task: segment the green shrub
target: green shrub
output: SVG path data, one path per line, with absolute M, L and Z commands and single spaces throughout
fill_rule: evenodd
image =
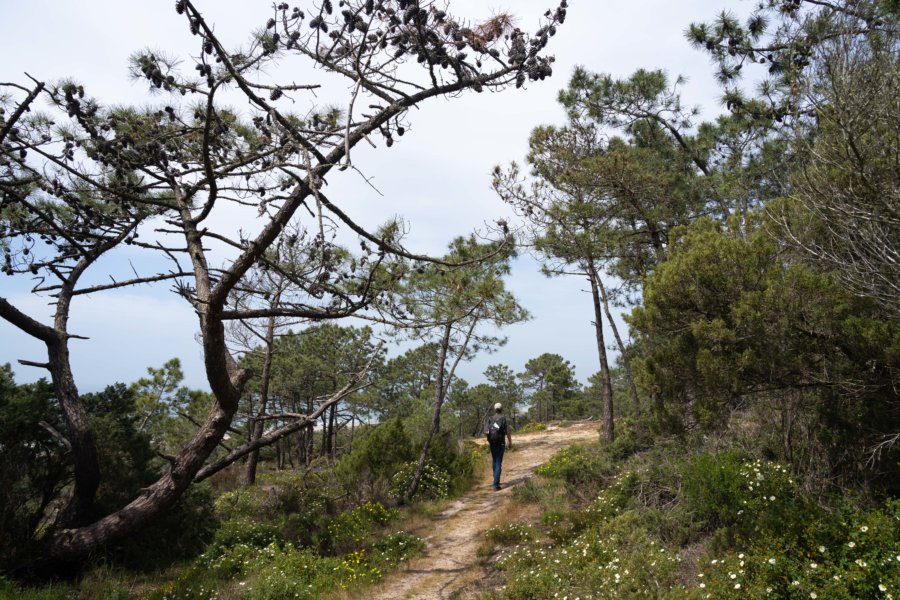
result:
M 691 597 L 737 598 L 758 597 L 789 598 L 888 598 L 900 588 L 900 503 L 893 499 L 884 509 L 865 512 L 848 510 L 836 515 L 821 515 L 819 519 L 807 523 L 807 533 L 801 537 L 762 535 L 752 540 L 743 552 L 734 551 L 704 560 L 697 583 L 691 591 Z
M 524 523 L 511 522 L 488 529 L 484 535 L 487 540 L 496 544 L 503 545 L 512 545 L 535 539 L 536 535 L 535 529 Z
M 570 446 L 559 451 L 546 463 L 537 468 L 536 473 L 542 476 L 562 480 L 573 490 L 580 491 L 585 495 L 592 495 L 599 489 L 612 477 L 616 470 L 608 455 L 595 443 L 589 446 L 579 445 Z
M 337 591 L 376 581 L 381 577 L 380 570 L 369 563 L 364 552 L 355 552 L 342 557 L 319 557 L 307 549 L 299 549 L 289 546 L 275 551 L 266 563 L 260 566 L 242 587 L 246 587 L 245 597 L 251 600 L 287 600 L 304 599 L 315 600 L 332 594 Z
M 646 531 L 630 522 L 588 529 L 567 543 L 550 546 L 540 545 L 518 547 L 501 555 L 497 562 L 498 568 L 506 572 L 506 586 L 498 597 L 517 600 L 543 600 L 547 598 L 605 597 L 612 598 L 656 598 L 675 584 L 676 573 L 680 563 L 676 552 L 659 544 L 648 536 Z
M 448 497 L 450 488 L 450 476 L 446 471 L 427 461 L 424 467 L 423 474 L 416 491 L 415 498 L 420 499 L 442 499 Z M 414 461 L 405 464 L 395 475 L 392 481 L 391 492 L 396 497 L 402 496 L 408 489 L 411 484 L 419 463 Z
M 737 452 L 725 452 L 717 454 L 704 453 L 695 457 L 685 465 L 682 489 L 686 508 L 699 517 L 708 531 L 719 528 L 716 547 L 726 548 L 749 538 L 771 535 L 782 537 L 799 535 L 805 521 L 816 519 L 813 508 L 797 496 L 793 480 L 787 468 L 777 463 L 759 460 L 742 460 Z
M 327 542 L 326 528 L 337 508 L 327 495 L 334 489 L 328 487 L 328 481 L 314 473 L 299 474 L 286 471 L 266 474 L 260 477 L 257 485 L 224 493 L 215 502 L 215 512 L 223 522 L 247 523 L 252 522 L 263 524 L 276 530 L 279 538 L 306 547 L 318 548 Z M 240 527 L 233 524 L 228 527 Z
M 212 542 L 201 558 L 205 560 L 218 557 L 229 549 L 238 546 L 253 548 L 262 548 L 274 543 L 280 543 L 284 542 L 278 528 L 270 524 L 257 522 L 246 518 L 239 518 L 224 522 L 215 533 Z
M 400 531 L 388 535 L 378 540 L 374 545 L 371 554 L 373 560 L 377 561 L 379 566 L 386 567 L 394 566 L 404 561 L 408 560 L 422 549 L 423 543 L 420 537 L 401 531 Z
M 370 429 L 354 444 L 352 452 L 339 460 L 334 469 L 334 473 L 346 491 L 358 500 L 366 499 L 383 500 L 378 493 L 383 488 L 387 488 L 395 473 L 405 464 L 415 458 L 415 450 L 402 422 L 398 417 L 380 424 Z
M 752 483 L 748 483 L 742 472 L 742 458 L 740 454 L 730 451 L 717 454 L 706 452 L 694 457 L 684 465 L 682 470 L 683 480 L 682 492 L 686 507 L 693 512 L 701 519 L 708 523 L 711 529 L 732 524 L 736 521 L 741 502 L 747 495 L 743 489 Z
M 57 586 L 51 585 L 39 588 L 23 588 L 0 576 L 0 598 L 4 599 L 31 600 L 66 600 L 70 597 L 68 589 L 62 586 Z
M 522 434 L 543 431 L 547 429 L 546 423 L 534 421 L 531 421 L 518 429 L 516 433 Z
M 333 550 L 339 552 L 359 548 L 370 538 L 377 528 L 382 527 L 396 519 L 399 513 L 394 509 L 388 509 L 379 503 L 367 502 L 334 518 L 327 527 L 330 543 Z

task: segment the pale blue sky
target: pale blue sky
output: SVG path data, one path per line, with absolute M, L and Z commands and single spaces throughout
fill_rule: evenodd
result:
M 724 8 L 743 14 L 753 6 L 750 2 L 705 0 L 674 2 L 670 0 L 570 1 L 569 18 L 549 47 L 557 59 L 552 79 L 496 94 L 471 94 L 453 100 L 437 99 L 410 114 L 411 131 L 389 151 L 359 148 L 353 160 L 385 195 L 379 197 L 350 172 L 329 176 L 330 198 L 342 203 L 361 223 L 373 226 L 396 214 L 409 221 L 408 248 L 438 255 L 452 237 L 481 227 L 508 212 L 490 189 L 490 174 L 495 163 L 523 162 L 529 134 L 536 125 L 562 122 L 563 115 L 555 100 L 575 65 L 624 77 L 638 68 L 658 68 L 690 78 L 682 93 L 686 106 L 699 105 L 707 119 L 721 111 L 711 67 L 705 55 L 690 48 L 682 33 L 692 21 L 709 20 Z M 169 1 L 56 0 L 6 1 L 0 2 L 0 81 L 25 82 L 24 71 L 44 81 L 76 76 L 91 94 L 109 103 L 141 103 L 147 98 L 144 85 L 127 80 L 126 58 L 137 49 L 150 46 L 182 57 L 195 51 L 195 42 Z M 183 361 L 188 385 L 205 389 L 194 315 L 185 302 L 164 288 L 143 287 L 76 299 L 70 330 L 92 339 L 73 342 L 73 366 L 80 389 L 90 392 L 115 381 L 129 382 L 175 355 Z M 533 315 L 533 320 L 506 329 L 510 343 L 494 355 L 481 357 L 458 370 L 470 383 L 481 382 L 483 368 L 500 361 L 519 371 L 527 360 L 544 352 L 556 352 L 572 362 L 582 382 L 598 369 L 590 300 L 585 283 L 571 278 L 546 280 L 530 258 L 516 260 L 509 286 Z M 226 42 L 241 43 L 250 29 L 262 25 L 271 11 L 271 2 L 250 0 L 197 1 Z M 531 30 L 552 2 L 543 0 L 452 1 L 452 13 L 479 19 L 501 10 L 515 13 L 523 29 Z M 13 327 L 0 320 L 0 363 L 12 362 L 20 382 L 45 375 L 38 370 L 16 365 L 16 359 L 42 360 L 43 349 Z M 0 293 L 37 318 L 48 315 L 47 299 L 29 295 L 30 281 L 1 277 Z M 127 264 L 121 256 L 113 269 Z M 336 98 L 347 90 L 333 90 Z

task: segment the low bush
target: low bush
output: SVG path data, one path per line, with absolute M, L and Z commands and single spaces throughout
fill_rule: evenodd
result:
M 388 535 L 380 539 L 373 545 L 372 556 L 381 566 L 394 566 L 409 559 L 421 550 L 423 546 L 422 540 L 417 536 L 401 531 L 399 531 Z
M 419 500 L 430 499 L 443 499 L 449 497 L 451 479 L 450 475 L 445 471 L 428 460 L 424 467 L 423 474 L 420 480 L 414 497 Z M 412 461 L 402 466 L 392 479 L 391 493 L 398 498 L 405 494 L 411 484 L 418 467 L 417 461 Z
M 547 429 L 547 424 L 542 422 L 532 421 L 527 423 L 516 431 L 516 433 L 523 434 L 543 431 Z
M 566 544 L 523 546 L 502 554 L 496 564 L 499 569 L 506 572 L 506 585 L 498 597 L 519 600 L 543 600 L 547 598 L 597 598 L 656 598 L 674 585 L 679 563 L 678 555 L 673 549 L 660 545 L 632 522 L 614 523 L 587 529 Z
M 536 470 L 537 474 L 545 477 L 558 479 L 566 483 L 570 490 L 575 493 L 586 496 L 594 496 L 614 474 L 617 469 L 607 454 L 596 443 L 588 446 L 582 445 L 573 445 L 559 451 L 546 463 Z
M 532 527 L 524 523 L 512 522 L 506 524 L 490 528 L 484 534 L 486 539 L 492 543 L 505 546 L 518 544 L 523 542 L 532 540 L 536 538 L 536 531 Z
M 844 509 L 838 514 L 819 514 L 818 518 L 806 521 L 806 531 L 799 537 L 788 535 L 759 535 L 748 541 L 743 551 L 734 550 L 708 557 L 703 561 L 697 584 L 690 591 L 690 598 L 737 598 L 758 597 L 819 599 L 838 598 L 890 598 L 900 587 L 900 501 L 892 500 L 883 509 L 868 511 Z
M 346 552 L 363 546 L 377 530 L 395 520 L 399 514 L 397 510 L 385 508 L 381 503 L 367 502 L 357 507 L 341 514 L 331 521 L 327 527 L 330 549 L 335 552 Z

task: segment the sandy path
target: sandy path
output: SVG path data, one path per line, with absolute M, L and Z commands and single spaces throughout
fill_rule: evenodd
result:
M 545 462 L 559 449 L 577 442 L 588 442 L 598 439 L 597 423 L 582 423 L 567 427 L 513 436 L 514 452 L 507 452 L 504 458 L 502 482 L 505 488 L 498 492 L 491 489 L 488 470 L 483 481 L 479 483 L 466 495 L 457 499 L 424 529 L 414 532 L 423 537 L 425 544 L 423 551 L 402 570 L 389 577 L 378 588 L 365 590 L 364 597 L 380 600 L 418 599 L 431 600 L 456 598 L 463 587 L 482 576 L 482 569 L 478 564 L 476 549 L 485 542 L 484 531 L 508 520 L 511 498 L 511 488 L 529 478 L 536 467 Z

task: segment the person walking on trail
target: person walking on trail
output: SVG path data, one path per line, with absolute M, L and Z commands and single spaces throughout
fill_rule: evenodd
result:
M 493 464 L 493 490 L 501 490 L 500 480 L 503 456 L 506 448 L 512 448 L 511 438 L 506 417 L 502 413 L 502 404 L 497 402 L 494 406 L 495 414 L 488 418 L 485 431 L 491 452 Z

